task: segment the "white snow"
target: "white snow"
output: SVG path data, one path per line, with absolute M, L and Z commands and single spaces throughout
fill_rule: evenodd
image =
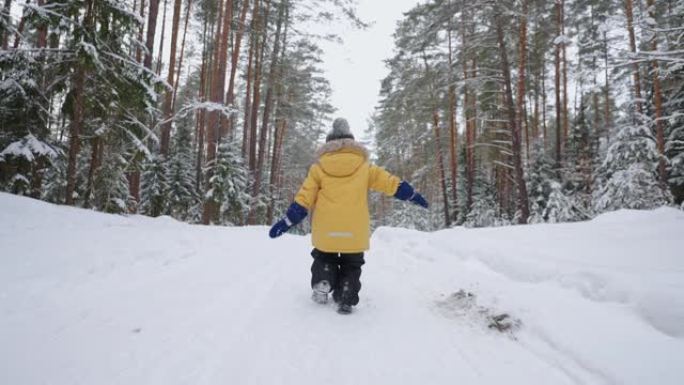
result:
M 203 384 L 682 384 L 684 379 L 684 212 L 667 207 L 651 211 L 618 211 L 584 223 L 479 229 L 455 229 L 429 233 L 383 227 L 374 232 L 362 279 L 361 302 L 352 316 L 336 315 L 333 306 L 318 306 L 309 299 L 310 237 L 290 235 L 271 241 L 265 227 L 226 228 L 185 225 L 170 218 L 122 217 L 54 205 L 0 193 L 0 384 L 144 384 L 148 385 Z M 479 309 L 507 313 L 521 322 L 519 329 L 507 334 L 489 329 Z M 462 289 L 474 293 L 478 306 L 464 306 L 450 295 Z

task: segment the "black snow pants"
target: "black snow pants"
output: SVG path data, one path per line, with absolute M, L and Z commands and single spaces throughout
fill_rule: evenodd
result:
M 357 305 L 359 301 L 358 294 L 361 288 L 360 275 L 361 277 L 361 266 L 365 263 L 364 258 L 364 253 L 330 253 L 321 251 L 317 249 L 313 249 L 311 253 L 314 261 L 311 267 L 312 276 L 311 283 L 312 287 L 323 280 L 327 280 L 333 291 L 333 298 L 335 302 L 342 304 Z

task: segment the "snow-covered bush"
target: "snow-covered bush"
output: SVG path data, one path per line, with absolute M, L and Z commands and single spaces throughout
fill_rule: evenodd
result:
M 660 185 L 657 179 L 656 168 L 659 157 L 652 135 L 644 125 L 627 125 L 622 128 L 615 140 L 608 150 L 606 157 L 601 167 L 594 194 L 594 208 L 597 213 L 624 208 L 637 209 L 648 209 L 667 204 L 672 200 L 669 192 Z
M 140 209 L 143 214 L 155 217 L 166 213 L 168 202 L 168 191 L 169 187 L 167 178 L 168 174 L 168 166 L 164 156 L 155 156 L 144 165 L 141 183 L 141 196 Z
M 94 195 L 96 207 L 99 211 L 114 213 L 126 213 L 131 199 L 129 191 L 129 184 L 125 174 L 126 160 L 115 152 L 108 152 L 97 175 L 94 185 Z
M 569 222 L 578 220 L 583 218 L 579 209 L 575 203 L 573 198 L 566 196 L 563 191 L 562 187 L 559 182 L 551 181 L 549 197 L 543 212 L 542 217 L 545 222 L 554 223 Z
M 201 203 L 199 199 L 199 194 L 196 187 L 196 173 L 194 167 L 194 155 L 191 147 L 192 139 L 191 132 L 188 125 L 179 125 L 177 131 L 174 143 L 173 153 L 169 161 L 167 181 L 168 181 L 168 214 L 177 219 L 186 221 L 190 220 L 196 210 L 190 209 L 197 206 Z
M 649 167 L 639 163 L 629 165 L 628 169 L 615 172 L 612 176 L 601 189 L 597 191 L 597 198 L 595 202 L 595 209 L 599 212 L 611 211 L 624 208 L 631 209 L 652 209 L 669 203 L 669 194 L 659 186 L 652 171 L 648 170 Z
M 475 228 L 482 227 L 494 227 L 510 225 L 511 223 L 500 215 L 499 207 L 493 199 L 489 199 L 485 197 L 481 197 L 475 201 L 466 217 L 464 224 L 465 227 Z
M 21 195 L 32 195 L 36 197 L 40 197 L 40 187 L 45 172 L 59 156 L 59 151 L 49 144 L 36 138 L 33 134 L 28 134 L 19 140 L 9 143 L 0 153 L 0 180 L 4 190 Z
M 208 167 L 212 167 L 212 175 L 208 182 L 205 199 L 211 200 L 219 206 L 220 223 L 227 224 L 237 224 L 242 222 L 245 211 L 249 208 L 250 196 L 247 194 L 248 172 L 241 154 L 241 143 L 238 141 L 223 140 L 218 147 L 217 159 Z M 256 203 L 261 210 L 266 206 L 265 202 Z

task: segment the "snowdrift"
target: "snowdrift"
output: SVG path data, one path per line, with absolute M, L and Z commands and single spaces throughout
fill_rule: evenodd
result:
M 268 239 L 266 227 L 228 228 L 185 225 L 168 218 L 122 217 L 60 206 L 0 193 L 0 384 L 196 384 L 682 384 L 684 375 L 684 212 L 673 209 L 613 212 L 584 223 L 522 226 L 486 229 L 454 229 L 431 233 L 382 227 L 374 233 L 362 280 L 361 302 L 353 316 L 339 316 L 332 306 L 318 306 L 309 300 L 310 238 L 288 235 L 276 240 Z M 514 327 L 501 331 L 490 326 L 492 318 L 504 314 L 514 321 Z

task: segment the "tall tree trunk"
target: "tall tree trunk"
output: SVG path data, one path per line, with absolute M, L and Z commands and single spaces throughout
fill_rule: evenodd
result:
M 560 42 L 556 42 L 554 51 L 555 77 L 555 88 L 556 138 L 555 149 L 556 161 L 555 167 L 559 173 L 562 166 L 562 151 L 561 142 L 563 135 L 562 123 L 561 90 L 561 68 L 560 55 L 561 47 Z M 561 0 L 555 0 L 556 16 L 556 29 L 557 37 L 561 38 L 561 25 L 562 21 Z
M 219 1 L 218 15 L 216 21 L 216 28 L 214 32 L 213 41 L 212 61 L 207 70 L 211 75 L 211 81 L 208 82 L 208 92 L 209 100 L 215 103 L 218 84 L 217 75 L 219 71 L 220 49 L 219 44 L 220 44 L 222 28 L 226 26 L 223 25 L 223 1 Z M 219 113 L 213 109 L 208 112 L 207 126 L 205 134 L 206 136 L 206 164 L 210 164 L 215 159 L 218 139 L 218 122 Z M 210 174 L 206 176 L 210 179 Z
M 466 190 L 466 211 L 469 211 L 473 203 L 473 185 L 474 181 L 473 174 L 470 169 L 471 165 L 472 141 L 472 122 L 471 120 L 472 110 L 470 90 L 468 84 L 469 77 L 468 66 L 468 39 L 466 26 L 468 22 L 467 8 L 467 2 L 463 0 L 461 18 L 462 52 L 463 74 L 463 85 L 464 101 L 463 110 L 465 129 L 465 158 Z
M 641 85 L 639 64 L 636 59 L 636 41 L 633 20 L 633 4 L 632 0 L 625 0 L 625 13 L 627 21 L 627 26 L 629 38 L 630 51 L 632 52 L 633 68 L 633 76 L 635 99 L 636 112 L 640 115 L 643 114 L 641 90 Z
M 610 134 L 610 129 L 612 125 L 611 107 L 610 105 L 611 101 L 610 92 L 610 80 L 608 68 L 609 63 L 608 60 L 608 45 L 607 34 L 604 30 L 603 34 L 604 46 L 604 66 L 605 76 L 604 99 L 604 110 L 605 130 L 606 138 L 609 138 Z
M 667 174 L 665 162 L 665 149 L 664 129 L 662 119 L 662 92 L 661 87 L 658 61 L 655 58 L 651 63 L 653 71 L 653 103 L 655 108 L 656 145 L 659 156 L 658 171 L 660 185 L 664 190 L 667 186 Z M 656 20 L 654 0 L 647 0 L 648 10 L 650 18 Z M 651 49 L 654 53 L 658 52 L 657 35 L 654 31 L 652 34 Z
M 87 75 L 86 69 L 81 65 L 76 68 L 74 76 L 74 91 L 75 99 L 73 105 L 73 117 L 71 122 L 70 131 L 69 147 L 67 163 L 67 178 L 65 205 L 73 205 L 76 183 L 77 165 L 77 161 L 80 150 L 80 138 L 84 123 L 85 117 L 85 82 Z M 94 23 L 93 0 L 85 0 L 85 13 L 83 23 L 86 29 L 91 29 Z
M 433 126 L 435 134 L 436 144 L 437 163 L 443 199 L 443 203 L 445 226 L 449 227 L 451 223 L 450 219 L 449 204 L 449 197 L 446 184 L 446 175 L 441 146 L 441 137 L 439 123 L 439 113 L 437 108 L 433 108 L 432 116 L 433 118 Z
M 173 95 L 175 91 L 173 88 L 166 91 L 163 107 L 163 118 L 164 120 L 161 127 L 161 141 L 160 152 L 164 157 L 168 157 L 170 144 L 170 134 L 172 126 L 172 122 L 173 112 L 172 107 Z M 176 64 L 176 51 L 181 8 L 181 0 L 175 0 L 172 23 L 172 31 L 167 82 L 172 88 L 174 84 Z
M 37 48 L 46 48 L 47 46 L 47 36 L 48 32 L 47 25 L 45 22 L 41 22 L 38 27 L 37 46 Z M 45 0 L 37 0 L 37 5 L 42 8 L 45 4 Z
M 138 39 L 139 43 L 142 44 L 145 25 L 144 19 L 145 13 L 145 0 L 141 0 L 140 4 L 139 13 L 140 18 L 142 21 L 139 28 Z M 136 49 L 136 62 L 141 63 L 143 62 L 142 53 L 140 46 L 136 43 L 137 48 Z
M 235 102 L 235 94 L 234 90 L 235 84 L 235 79 L 237 72 L 238 63 L 241 47 L 242 39 L 244 34 L 246 23 L 245 23 L 247 12 L 249 8 L 249 0 L 243 0 L 243 5 L 238 24 L 231 57 L 231 70 L 229 78 L 228 90 L 225 98 L 227 106 L 234 106 Z M 227 128 L 223 128 L 230 136 L 234 130 L 235 122 L 235 114 L 232 112 L 230 119 L 226 120 Z
M 545 63 L 543 55 L 539 47 L 539 40 L 538 35 L 540 27 L 539 26 L 539 11 L 538 7 L 534 6 L 534 33 L 532 37 L 534 46 L 532 55 L 534 58 L 534 85 L 532 131 L 532 135 L 535 142 L 539 139 L 540 115 L 539 108 L 540 92 L 540 88 L 542 67 Z
M 477 91 L 476 87 L 473 87 L 469 93 L 470 110 L 467 131 L 467 182 L 469 201 L 471 205 L 473 202 L 476 166 L 475 161 L 475 146 L 477 131 Z M 475 57 L 471 61 L 471 65 L 469 77 L 472 79 L 477 79 L 477 62 Z
M 101 145 L 102 139 L 98 136 L 96 136 L 91 139 L 91 152 L 90 167 L 88 173 L 87 182 L 85 192 L 84 202 L 83 206 L 86 208 L 90 208 L 90 198 L 92 194 L 93 189 L 95 172 L 99 167 L 100 163 L 99 154 L 100 153 L 99 149 Z
M 518 116 L 517 126 L 522 128 L 523 121 L 525 114 L 524 102 L 525 96 L 526 69 L 527 47 L 527 24 L 528 0 L 522 0 L 522 13 L 520 17 L 519 48 L 518 86 L 517 95 L 517 104 L 516 108 Z M 526 149 L 527 157 L 529 160 L 529 133 L 526 129 Z
M 270 3 L 267 2 L 264 10 L 263 23 L 260 22 L 261 16 L 257 21 L 257 33 L 261 37 L 257 39 L 256 54 L 256 60 L 254 72 L 254 82 L 252 108 L 250 116 L 251 120 L 250 125 L 251 130 L 250 155 L 250 173 L 253 177 L 254 186 L 261 183 L 256 181 L 257 173 L 257 136 L 258 118 L 261 101 L 261 88 L 263 60 L 265 55 L 266 43 L 265 39 L 268 28 L 269 18 Z M 253 204 L 249 212 L 247 223 L 251 225 L 256 224 L 257 218 L 257 213 Z M 259 191 L 252 188 L 253 198 L 257 198 Z M 259 145 L 260 147 L 264 144 L 259 137 Z
M 221 44 L 223 31 L 230 27 L 225 25 L 224 14 L 230 12 L 224 8 L 224 2 L 220 0 L 216 22 L 216 28 L 213 40 L 214 41 L 212 54 L 213 59 L 208 68 L 211 75 L 211 79 L 208 83 L 209 100 L 214 103 L 218 104 L 217 95 L 219 91 L 219 75 L 221 66 L 220 62 L 221 58 Z M 219 113 L 214 107 L 208 114 L 206 133 L 206 161 L 205 166 L 207 166 L 206 179 L 208 183 L 213 175 L 214 162 L 216 158 L 218 143 L 218 135 Z M 218 206 L 215 201 L 208 199 L 204 201 L 202 220 L 202 224 L 209 224 L 217 218 L 218 210 Z
M 176 77 L 173 86 L 173 96 L 171 108 L 172 111 L 175 111 L 175 106 L 179 83 L 181 75 L 184 56 L 186 42 L 186 38 L 188 29 L 192 0 L 188 0 L 186 8 L 186 12 L 185 16 L 184 25 L 183 37 L 182 38 L 180 56 L 176 73 Z
M 270 184 L 269 184 L 271 196 L 271 200 L 267 212 L 267 219 L 268 223 L 272 223 L 276 200 L 275 197 L 275 193 L 280 190 L 281 186 L 279 183 L 280 179 L 280 164 L 281 154 L 284 137 L 285 132 L 287 128 L 288 122 L 284 117 L 278 117 L 276 120 L 276 130 L 274 136 L 272 161 L 271 165 Z
M 23 33 L 25 27 L 26 19 L 23 15 L 20 19 L 20 20 L 19 24 L 15 33 L 15 38 L 13 46 L 14 49 L 17 49 L 19 47 Z M 30 4 L 30 0 L 26 0 L 26 5 Z
M 3 16 L 5 25 L 9 25 L 11 21 L 11 17 L 10 13 L 12 0 L 5 0 L 3 10 Z M 0 37 L 2 45 L 3 50 L 8 50 L 10 32 L 8 28 L 3 28 L 0 32 Z
M 518 209 L 521 213 L 519 224 L 526 224 L 529 216 L 529 206 L 527 190 L 522 166 L 521 143 L 520 127 L 516 118 L 516 111 L 513 102 L 511 79 L 502 25 L 501 14 L 497 11 L 495 23 L 497 31 L 497 35 L 501 58 L 501 65 L 504 78 L 505 93 L 509 124 L 512 131 L 512 153 L 515 178 L 518 190 Z
M 200 190 L 200 185 L 202 178 L 202 172 L 204 148 L 205 109 L 199 109 L 197 112 L 197 130 L 196 134 L 197 142 L 196 177 L 197 188 Z M 198 93 L 198 98 L 200 102 L 205 102 L 205 93 L 207 81 L 206 71 L 208 64 L 207 55 L 208 57 L 207 38 L 208 20 L 205 18 L 203 29 L 202 38 L 203 49 L 202 52 L 202 60 L 200 72 L 200 83 Z M 203 222 L 203 224 L 209 224 L 207 223 Z
M 269 72 L 266 84 L 266 90 L 264 104 L 264 108 L 262 120 L 262 126 L 260 132 L 258 157 L 254 183 L 253 186 L 253 196 L 258 196 L 260 189 L 266 153 L 268 150 L 265 144 L 270 120 L 270 116 L 273 105 L 273 98 L 274 84 L 276 80 L 276 72 L 279 67 L 278 59 L 281 42 L 281 32 L 284 16 L 285 7 L 287 6 L 287 1 L 283 0 L 279 5 L 275 37 L 271 56 Z
M 434 92 L 434 85 L 430 84 L 430 98 L 433 105 L 432 112 L 432 122 L 435 135 L 436 153 L 436 160 L 442 194 L 445 224 L 446 228 L 450 226 L 449 196 L 446 183 L 446 175 L 443 157 L 442 155 L 441 136 L 439 121 L 439 110 L 437 106 L 437 99 Z M 423 58 L 426 77 L 431 78 L 431 72 L 425 52 L 423 50 Z M 432 83 L 435 80 L 431 80 Z
M 546 75 L 545 58 L 542 53 L 542 65 L 541 72 L 542 70 L 541 81 L 542 105 L 542 121 L 541 121 L 544 139 L 544 150 L 546 151 L 548 148 L 548 142 L 547 119 L 546 109 L 547 105 L 546 82 Z
M 253 78 L 253 61 L 256 41 L 253 30 L 254 25 L 254 21 L 252 21 L 252 31 L 250 35 L 250 42 L 246 78 L 246 93 L 244 106 L 243 129 L 243 133 L 242 154 L 244 159 L 246 160 L 251 158 L 251 141 L 253 140 L 251 137 L 251 128 L 250 124 L 251 120 L 251 94 Z
M 567 44 L 565 42 L 566 37 L 565 34 L 565 0 L 561 0 L 561 6 L 560 10 L 561 14 L 561 18 L 560 22 L 561 28 L 561 33 L 564 40 L 562 44 L 562 64 L 563 86 L 563 141 L 561 145 L 564 147 L 567 142 L 569 130 L 568 105 L 568 89 L 567 82 L 568 78 L 567 73 L 567 65 L 566 48 Z
M 216 88 L 214 98 L 215 103 L 224 104 L 225 83 L 227 64 L 227 59 L 229 40 L 233 16 L 233 0 L 226 0 L 225 5 L 223 26 L 220 44 L 219 56 L 216 77 Z M 227 135 L 227 117 L 220 113 L 217 117 L 217 128 L 219 140 Z
M 449 83 L 448 87 L 449 107 L 449 121 L 450 143 L 450 167 L 453 205 L 454 209 L 453 218 L 455 222 L 458 217 L 458 197 L 457 174 L 458 169 L 457 148 L 457 144 L 458 130 L 456 122 L 456 96 L 453 72 L 453 58 L 452 35 L 451 25 L 448 31 L 448 45 L 449 51 L 448 55 L 449 63 Z
M 261 101 L 261 90 L 262 70 L 265 47 L 265 42 L 264 42 L 266 27 L 261 25 L 268 23 L 268 10 L 269 6 L 267 2 L 264 12 L 264 17 L 255 12 L 256 17 L 255 28 L 255 60 L 253 86 L 253 98 L 251 103 L 250 122 L 250 136 L 249 167 L 252 177 L 256 171 L 257 155 L 257 132 L 258 114 Z
M 284 111 L 283 105 L 289 101 L 285 101 L 283 80 L 285 75 L 285 60 L 287 49 L 287 39 L 290 21 L 289 16 L 289 4 L 286 6 L 284 19 L 285 27 L 283 35 L 281 52 L 278 64 L 278 82 L 276 86 L 276 100 L 277 106 L 276 110 L 275 127 L 271 165 L 269 187 L 271 200 L 267 212 L 267 223 L 272 223 L 276 200 L 276 192 L 280 192 L 282 180 L 280 169 L 281 162 L 280 162 L 284 137 L 288 124 L 287 117 Z M 287 94 L 292 96 L 292 93 Z
M 249 166 L 252 176 L 256 173 L 257 159 L 257 133 L 259 118 L 259 107 L 261 107 L 261 82 L 263 74 L 262 68 L 264 61 L 264 55 L 266 51 L 266 31 L 268 31 L 268 17 L 270 5 L 267 1 L 263 17 L 259 15 L 256 23 L 257 27 L 256 31 L 257 37 L 254 55 L 256 55 L 254 67 L 254 78 L 252 102 L 252 111 L 250 114 L 250 143 Z
M 162 62 L 163 62 L 162 58 L 164 47 L 165 34 L 166 28 L 167 4 L 167 0 L 164 0 L 163 7 L 163 12 L 161 32 L 159 49 L 157 63 L 155 73 L 159 76 L 161 72 Z
M 159 5 L 159 0 L 150 0 L 148 18 L 148 24 L 146 38 L 146 45 L 147 51 L 144 58 L 144 66 L 148 69 L 152 69 L 152 62 L 154 45 L 154 41 L 156 30 L 157 17 L 158 13 Z
M 538 140 L 539 136 L 540 115 L 539 110 L 540 75 L 538 71 L 535 71 L 534 91 L 533 108 L 533 114 L 532 123 L 533 121 L 532 130 L 532 136 L 534 141 Z

